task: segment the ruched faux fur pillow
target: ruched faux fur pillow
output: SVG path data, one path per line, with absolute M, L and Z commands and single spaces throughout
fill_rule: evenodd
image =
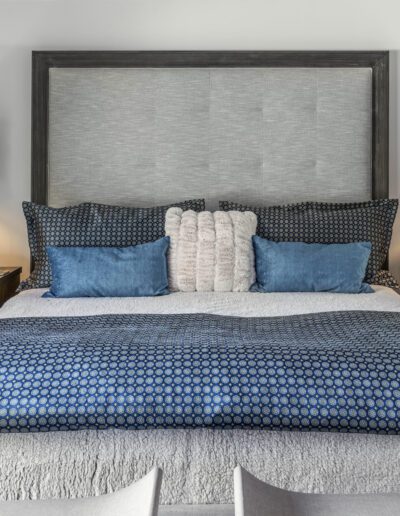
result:
M 190 210 L 184 211 L 180 208 L 174 207 L 167 210 L 165 224 L 166 235 L 170 237 L 170 245 L 168 257 L 169 275 L 169 287 L 171 291 L 248 291 L 255 280 L 254 252 L 251 238 L 255 233 L 257 225 L 257 219 L 255 214 L 249 211 L 242 212 L 236 211 L 197 212 Z

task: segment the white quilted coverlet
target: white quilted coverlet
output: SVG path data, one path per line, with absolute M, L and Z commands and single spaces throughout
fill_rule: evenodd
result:
M 0 318 L 13 317 L 50 317 L 108 314 L 146 313 L 163 314 L 196 313 L 207 313 L 221 315 L 251 317 L 261 317 L 290 315 L 331 311 L 354 310 L 400 311 L 400 296 L 387 287 L 373 286 L 375 293 L 371 294 L 307 293 L 263 293 L 241 292 L 177 292 L 166 296 L 126 298 L 41 298 L 46 289 L 25 290 L 7 302 L 0 310 Z
M 161 504 L 228 504 L 233 502 L 233 469 L 239 463 L 262 480 L 282 488 L 315 492 L 388 492 L 400 490 L 400 437 L 383 435 L 276 432 L 261 430 L 223 430 L 201 429 L 124 431 L 111 429 L 102 431 L 57 432 L 45 434 L 5 434 L 0 437 L 0 499 L 30 498 L 62 496 L 82 496 L 111 492 L 141 477 L 156 465 L 164 470 Z M 90 315 L 109 313 L 209 313 L 244 316 L 272 316 L 338 310 L 377 310 L 400 311 L 400 296 L 386 287 L 375 287 L 375 294 L 297 293 L 273 293 L 269 294 L 226 292 L 177 293 L 153 298 L 118 298 L 42 299 L 43 290 L 25 291 L 9 301 L 0 311 L 0 317 L 24 317 Z M 187 514 L 196 514 L 189 506 Z

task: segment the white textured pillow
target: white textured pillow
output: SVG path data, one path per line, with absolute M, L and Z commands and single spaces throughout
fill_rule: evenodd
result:
M 237 211 L 195 212 L 191 210 L 184 211 L 177 207 L 172 207 L 166 212 L 165 227 L 166 235 L 170 237 L 170 245 L 168 257 L 169 273 L 169 287 L 171 291 L 248 291 L 255 280 L 254 254 L 252 242 L 252 236 L 256 233 L 257 220 L 256 215 L 251 211 L 241 212 Z

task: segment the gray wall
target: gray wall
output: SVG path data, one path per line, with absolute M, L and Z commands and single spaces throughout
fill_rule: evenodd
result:
M 267 50 L 326 49 L 392 49 L 391 124 L 390 188 L 392 197 L 400 197 L 400 178 L 397 147 L 400 134 L 398 96 L 399 83 L 398 51 L 400 44 L 400 32 L 398 26 L 400 7 L 398 0 L 337 0 L 333 3 L 316 0 L 0 0 L 0 264 L 23 264 L 25 274 L 28 270 L 29 258 L 24 223 L 19 203 L 30 197 L 30 53 L 32 49 L 141 49 L 263 49 Z M 400 224 L 398 224 L 391 252 L 391 268 L 400 279 Z

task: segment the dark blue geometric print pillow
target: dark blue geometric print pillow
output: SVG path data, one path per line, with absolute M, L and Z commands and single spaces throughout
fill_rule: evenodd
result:
M 29 244 L 34 266 L 33 270 L 28 279 L 20 284 L 19 290 L 50 287 L 51 283 L 51 270 L 46 250 L 46 246 L 81 247 L 123 247 L 146 243 L 157 240 L 165 235 L 165 214 L 169 207 L 178 206 L 185 210 L 204 211 L 205 207 L 204 199 L 195 199 L 160 207 L 146 208 L 135 208 L 104 205 L 92 203 L 84 203 L 76 206 L 61 208 L 53 208 L 29 202 L 23 202 L 23 211 L 26 218 Z
M 257 235 L 276 242 L 298 242 L 327 244 L 336 243 L 369 242 L 373 245 L 366 273 L 365 282 L 374 283 L 380 278 L 379 274 L 387 256 L 391 240 L 393 226 L 398 206 L 398 199 L 381 199 L 357 203 L 329 203 L 307 202 L 283 206 L 255 207 L 250 207 L 229 201 L 220 201 L 219 205 L 221 210 L 250 210 L 256 214 L 258 220 Z

